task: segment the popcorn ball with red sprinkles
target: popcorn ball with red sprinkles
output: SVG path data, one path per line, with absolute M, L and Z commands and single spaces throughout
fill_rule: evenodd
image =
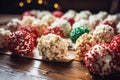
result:
M 115 36 L 114 37 L 111 41 L 110 43 L 111 47 L 115 52 L 117 57 L 115 58 L 118 60 L 118 64 L 120 64 L 120 34 L 119 34 Z
M 63 19 L 58 19 L 52 23 L 51 26 L 52 27 L 56 27 L 56 26 L 60 27 L 63 31 L 65 37 L 69 37 L 70 32 L 72 28 L 70 24 L 67 20 Z
M 58 35 L 62 37 L 63 38 L 64 38 L 64 34 L 62 29 L 60 28 L 62 27 L 57 26 L 55 27 L 49 27 L 44 31 L 43 35 L 46 35 L 50 33 Z
M 116 23 L 114 21 L 108 20 L 106 20 L 100 23 L 103 24 L 111 26 L 115 31 L 116 34 Z
M 34 14 L 30 11 L 26 11 L 22 13 L 21 18 L 23 18 L 25 16 L 33 16 L 34 18 L 35 14 Z
M 21 26 L 17 29 L 20 30 L 24 30 L 30 33 L 31 33 L 35 40 L 37 39 L 39 32 L 38 34 L 38 29 L 35 27 L 33 27 L 29 25 L 24 25 L 22 26 Z
M 114 37 L 111 41 L 110 44 L 112 48 L 113 49 L 117 52 L 119 52 L 120 54 L 120 34 L 119 34 L 115 36 Z
M 26 54 L 32 52 L 34 48 L 34 43 L 35 45 L 34 40 L 34 39 L 32 35 L 28 32 L 24 30 L 19 30 L 14 32 L 9 36 L 8 41 L 8 48 L 11 52 L 15 54 L 20 55 Z
M 84 61 L 86 65 L 86 66 L 90 72 L 95 73 L 93 74 L 102 75 L 100 76 L 108 75 L 115 71 L 115 69 L 117 66 L 115 58 L 115 56 L 114 52 L 110 49 L 110 45 L 109 44 L 101 43 L 99 44 L 98 44 L 93 47 L 85 54 Z
M 67 20 L 71 25 L 72 26 L 73 25 L 75 21 L 74 18 L 67 18 L 67 17 L 63 19 Z
M 55 11 L 51 14 L 54 16 L 60 18 L 62 17 L 64 13 L 61 11 Z
M 111 43 L 110 42 L 114 36 L 115 34 L 114 30 L 111 26 L 103 24 L 96 26 L 95 30 L 93 31 L 93 35 L 94 35 L 98 36 L 102 39 L 107 43 Z

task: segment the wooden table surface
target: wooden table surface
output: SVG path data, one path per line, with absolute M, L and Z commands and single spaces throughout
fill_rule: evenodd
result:
M 90 74 L 82 62 L 76 61 L 71 62 L 67 63 L 56 63 L 41 61 L 25 58 L 17 57 L 18 56 L 13 56 L 2 54 L 0 54 L 0 80 L 120 80 L 120 72 L 105 77 L 97 76 Z M 14 17 L 18 17 L 18 15 L 0 15 L 0 23 L 3 22 L 8 21 L 12 18 Z

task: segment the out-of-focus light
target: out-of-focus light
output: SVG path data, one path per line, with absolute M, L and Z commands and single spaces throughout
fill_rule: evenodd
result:
M 54 8 L 57 9 L 59 8 L 59 4 L 58 3 L 54 3 Z
M 43 0 L 38 0 L 38 4 L 42 4 L 43 2 Z
M 22 7 L 24 6 L 24 3 L 23 2 L 19 2 L 19 6 Z
M 32 0 L 26 0 L 27 3 L 31 3 Z

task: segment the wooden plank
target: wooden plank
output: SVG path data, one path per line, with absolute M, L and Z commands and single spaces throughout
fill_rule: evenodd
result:
M 14 56 L 23 57 L 31 59 L 43 61 L 56 62 L 70 62 L 74 60 L 75 56 L 75 52 L 71 50 L 69 50 L 67 54 L 70 55 L 67 57 L 72 56 L 71 58 L 67 58 L 55 60 L 51 60 L 51 61 L 43 59 L 42 54 L 43 53 L 39 53 L 38 49 L 36 48 L 35 47 L 32 53 L 30 53 L 23 55 L 18 55 L 14 54 L 11 52 L 7 50 L 4 50 L 0 49 L 0 53 Z
M 26 78 L 30 80 L 32 80 L 34 78 L 46 80 L 48 79 L 55 80 L 74 80 L 72 79 L 77 80 L 92 80 L 90 74 L 86 68 L 82 63 L 74 61 L 70 63 L 56 63 L 48 62 L 44 62 L 33 60 L 28 59 L 24 58 L 17 57 L 13 56 L 9 56 L 0 54 L 0 59 L 1 57 L 0 64 L 0 74 L 1 74 L 0 76 L 6 74 L 4 75 L 9 75 L 2 80 L 9 80 L 9 77 L 11 77 L 11 80 L 16 80 L 14 79 L 20 80 L 22 80 L 17 77 L 21 77 L 22 79 Z M 28 78 L 31 77 L 31 79 Z
M 29 80 L 39 80 L 37 79 L 44 80 L 119 80 L 120 78 L 120 72 L 113 74 L 109 76 L 104 77 L 93 75 L 90 74 L 85 66 L 82 62 L 75 61 L 68 63 L 57 63 L 41 61 L 33 60 L 26 58 L 14 56 L 12 56 L 0 54 L 0 80 L 26 80 L 24 79 Z

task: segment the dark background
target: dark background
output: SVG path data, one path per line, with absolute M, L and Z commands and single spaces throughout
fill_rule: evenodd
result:
M 94 13 L 98 12 L 98 11 L 102 10 L 106 11 L 110 13 L 115 13 L 120 12 L 120 1 L 118 0 L 43 0 L 43 4 L 40 5 L 36 2 L 39 0 L 31 0 L 33 1 L 29 4 L 25 1 L 27 0 L 0 0 L 0 14 L 21 14 L 23 11 L 35 9 L 42 10 L 48 10 L 52 11 L 56 10 L 53 6 L 53 5 L 56 1 L 60 6 L 62 8 L 58 9 L 61 10 L 65 12 L 66 11 L 70 9 L 73 9 L 77 11 L 83 10 L 87 9 L 93 12 Z M 23 1 L 25 5 L 23 7 L 19 7 L 19 5 L 18 5 L 20 1 Z M 116 6 L 117 4 L 117 8 Z

